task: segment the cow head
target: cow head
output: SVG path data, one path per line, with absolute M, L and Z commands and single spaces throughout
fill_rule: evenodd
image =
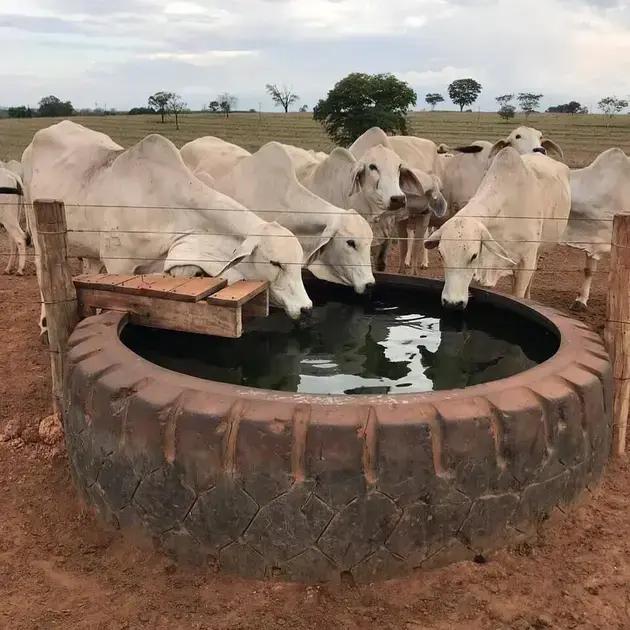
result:
M 555 152 L 560 159 L 564 158 L 562 150 L 556 143 L 548 139 L 544 138 L 542 132 L 533 128 L 525 127 L 518 127 L 505 139 L 495 143 L 490 153 L 490 160 L 500 151 L 508 146 L 516 149 L 520 155 L 531 153 L 540 153 L 545 155 L 549 152 Z
M 323 233 L 312 251 L 308 254 L 307 261 L 308 269 L 318 278 L 327 281 L 352 286 L 358 294 L 363 294 L 372 288 L 375 281 L 372 271 L 370 253 L 373 236 L 371 227 L 364 218 L 352 209 L 340 213 L 336 219 Z
M 357 162 L 353 170 L 350 195 L 362 192 L 370 206 L 372 215 L 376 216 L 387 211 L 394 211 L 404 207 L 406 200 L 405 195 L 400 186 L 400 177 L 402 166 L 400 158 L 395 152 L 379 144 L 367 150 Z
M 267 280 L 270 284 L 270 302 L 283 308 L 292 319 L 297 319 L 312 312 L 312 302 L 306 293 L 301 274 L 304 255 L 301 245 L 295 236 L 287 229 L 274 222 L 263 224 L 257 228 L 257 233 L 247 238 L 234 251 L 230 260 L 217 275 L 220 275 L 235 265 L 239 265 L 238 270 L 246 279 Z
M 444 265 L 445 282 L 442 294 L 442 303 L 444 307 L 459 310 L 465 309 L 468 303 L 470 282 L 474 279 L 486 285 L 495 283 L 502 274 L 496 272 L 513 267 L 515 263 L 501 245 L 496 241 L 483 223 L 477 219 L 455 215 L 425 241 L 425 246 L 429 249 L 438 248 Z
M 440 219 L 444 218 L 447 214 L 448 206 L 446 200 L 441 191 L 442 185 L 440 178 L 416 169 L 407 169 L 403 167 L 400 174 L 400 181 L 401 187 L 407 198 L 407 209 L 410 214 L 419 214 L 430 212 Z

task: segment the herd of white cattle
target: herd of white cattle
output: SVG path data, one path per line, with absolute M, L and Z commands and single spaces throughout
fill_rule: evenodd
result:
M 397 241 L 400 246 L 400 272 L 415 272 L 428 265 L 427 248 L 439 248 L 446 277 L 441 301 L 447 308 L 466 308 L 471 281 L 494 287 L 501 276 L 512 275 L 514 296 L 528 297 L 539 257 L 544 249 L 562 242 L 587 252 L 584 283 L 575 305 L 586 307 L 597 261 L 610 247 L 613 215 L 630 209 L 630 159 L 619 149 L 607 149 L 587 168 L 571 170 L 562 162 L 562 149 L 535 129 L 520 127 L 498 143 L 481 141 L 456 149 L 412 136 L 388 136 L 379 128 L 368 129 L 349 149 L 335 148 L 329 155 L 271 141 L 254 153 L 215 137 L 198 138 L 179 149 L 167 139 L 154 133 L 126 150 L 105 135 L 66 120 L 37 132 L 19 162 L 0 163 L 0 219 L 11 241 L 10 272 L 18 255 L 17 274 L 24 271 L 27 235 L 20 226 L 20 215 L 33 199 L 52 198 L 65 202 L 70 254 L 82 259 L 86 273 L 168 273 L 179 276 L 222 275 L 231 282 L 243 278 L 269 281 L 271 300 L 295 320 L 313 308 L 302 280 L 302 267 L 321 279 L 354 287 L 357 293 L 363 294 L 373 286 L 372 258 L 378 271 L 384 269 L 388 245 Z

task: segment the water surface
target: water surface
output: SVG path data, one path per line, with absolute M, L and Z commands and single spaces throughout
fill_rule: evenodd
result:
M 465 314 L 453 316 L 442 311 L 437 293 L 427 291 L 403 289 L 386 285 L 379 288 L 370 301 L 340 287 L 329 288 L 324 292 L 309 290 L 315 304 L 311 322 L 296 325 L 283 312 L 274 310 L 270 316 L 247 322 L 247 332 L 238 340 L 128 326 L 123 330 L 122 341 L 138 354 L 163 367 L 206 379 L 259 388 L 315 394 L 401 394 L 467 387 L 517 374 L 549 358 L 558 349 L 556 336 L 540 324 L 492 306 L 471 304 Z

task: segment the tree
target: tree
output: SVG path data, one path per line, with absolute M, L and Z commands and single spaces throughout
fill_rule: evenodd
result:
M 507 121 L 514 118 L 516 114 L 516 109 L 513 105 L 505 104 L 501 106 L 498 112 L 499 116 L 503 119 Z
M 502 108 L 503 106 L 510 105 L 512 100 L 513 100 L 514 96 L 513 94 L 504 94 L 506 95 L 499 96 L 495 99 L 499 104 Z
M 174 94 L 170 92 L 161 91 L 156 93 L 148 98 L 148 106 L 159 113 L 161 117 L 161 123 L 165 123 L 165 116 L 168 110 L 169 104 L 174 95 Z
M 564 113 L 571 114 L 584 113 L 588 113 L 588 109 L 582 106 L 579 102 L 575 101 L 570 101 L 569 103 L 556 106 L 550 107 L 546 110 L 549 113 Z
M 304 104 L 299 108 L 299 112 L 303 113 L 308 112 L 308 106 L 305 104 Z
M 543 97 L 543 94 L 523 93 L 519 93 L 517 99 L 522 110 L 527 118 L 539 108 L 540 101 Z
M 220 110 L 220 105 L 218 101 L 217 100 L 213 100 L 212 102 L 211 100 L 208 106 L 208 111 L 212 113 L 218 113 Z
M 221 94 L 217 97 L 217 101 L 219 105 L 220 110 L 225 113 L 227 119 L 230 113 L 236 106 L 238 101 L 236 97 L 228 92 Z
M 33 111 L 30 107 L 22 106 L 15 107 L 8 107 L 7 114 L 9 118 L 33 118 Z
M 41 117 L 53 117 L 72 116 L 74 112 L 74 108 L 69 100 L 64 102 L 55 96 L 51 95 L 43 98 L 39 101 L 38 108 L 38 115 Z
M 168 104 L 168 109 L 175 117 L 176 129 L 179 130 L 179 116 L 182 112 L 187 111 L 187 104 L 183 101 L 179 95 L 173 93 L 170 100 Z
M 149 107 L 135 107 L 131 109 L 130 109 L 128 113 L 130 115 L 156 114 L 155 110 Z
M 624 109 L 629 105 L 627 100 L 617 98 L 613 96 L 609 96 L 600 100 L 598 104 L 598 108 L 606 115 L 607 115 L 611 118 L 616 114 L 620 113 Z
M 482 90 L 482 85 L 475 80 L 470 78 L 456 80 L 451 83 L 448 88 L 449 96 L 453 103 L 460 106 L 460 111 L 463 111 L 464 107 L 472 105 L 476 101 Z
M 359 136 L 374 125 L 380 127 L 386 132 L 407 133 L 406 117 L 409 107 L 416 104 L 416 94 L 407 83 L 390 74 L 380 74 L 372 75 L 361 73 L 352 73 L 335 84 L 325 99 L 320 99 L 313 111 L 314 119 L 321 123 L 330 137 L 338 144 L 349 145 Z
M 441 94 L 437 93 L 430 93 L 426 95 L 425 100 L 431 107 L 433 112 L 437 104 L 444 102 L 444 99 Z
M 292 89 L 284 85 L 279 87 L 277 84 L 266 84 L 266 90 L 271 97 L 275 105 L 283 107 L 285 112 L 288 113 L 289 107 L 294 103 L 300 100 L 300 98 L 297 94 L 293 93 Z

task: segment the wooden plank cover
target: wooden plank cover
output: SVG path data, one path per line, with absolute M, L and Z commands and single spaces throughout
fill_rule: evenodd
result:
M 210 304 L 230 306 L 234 307 L 239 306 L 252 299 L 264 291 L 268 291 L 268 282 L 264 281 L 257 281 L 241 280 L 211 295 L 207 300 Z
M 128 275 L 99 274 L 78 276 L 74 279 L 75 287 L 80 288 L 114 291 L 120 293 L 182 301 L 197 302 L 226 286 L 227 282 L 221 278 L 202 277 L 198 278 L 180 278 L 158 274 Z
M 93 289 L 77 287 L 78 300 L 85 307 L 103 308 L 102 309 L 128 312 L 132 323 L 150 327 L 226 337 L 240 337 L 242 333 L 242 313 L 240 308 L 208 304 L 206 301 L 188 302 L 124 293 L 109 290 Z

